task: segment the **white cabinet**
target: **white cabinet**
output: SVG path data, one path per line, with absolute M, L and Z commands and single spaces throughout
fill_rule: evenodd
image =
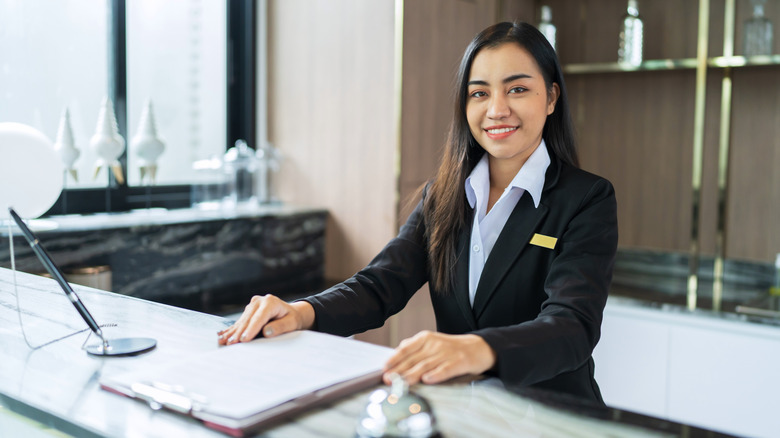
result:
M 594 352 L 596 375 L 606 403 L 614 407 L 647 414 L 679 422 L 739 435 L 766 437 L 780 436 L 780 331 L 780 327 L 724 319 L 710 314 L 673 311 L 642 307 L 617 299 L 610 299 L 605 310 L 601 341 Z
M 644 308 L 639 310 L 628 308 L 616 312 L 611 302 L 605 310 L 601 339 L 594 353 L 596 379 L 599 384 L 604 398 L 608 405 L 660 417 L 666 417 L 669 352 L 669 337 L 670 329 L 663 324 L 653 320 L 650 315 L 643 314 Z

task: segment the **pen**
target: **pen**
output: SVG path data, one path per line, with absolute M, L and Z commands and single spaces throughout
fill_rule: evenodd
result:
M 65 279 L 60 270 L 54 264 L 51 258 L 45 250 L 39 243 L 37 239 L 13 208 L 9 207 L 9 212 L 12 217 L 21 230 L 28 243 L 49 274 L 56 280 L 91 330 L 101 339 L 103 339 L 102 331 L 82 302 L 78 296 Z

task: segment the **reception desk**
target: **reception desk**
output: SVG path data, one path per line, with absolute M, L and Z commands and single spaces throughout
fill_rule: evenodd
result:
M 152 410 L 144 403 L 101 390 L 97 381 L 102 377 L 140 367 L 152 366 L 193 353 L 216 349 L 216 332 L 232 322 L 224 318 L 122 295 L 79 286 L 74 287 L 108 338 L 129 337 L 154 337 L 159 342 L 156 348 L 140 355 L 124 357 L 98 357 L 89 355 L 81 349 L 86 342 L 95 342 L 85 324 L 53 280 L 0 268 L 0 338 L 2 342 L 0 367 L 0 436 L 54 436 L 99 437 L 224 437 L 220 433 L 206 428 L 191 418 L 163 410 Z M 573 436 L 590 437 L 613 436 L 720 436 L 716 433 L 649 417 L 587 404 L 554 394 L 506 390 L 496 379 L 478 379 L 433 386 L 417 385 L 412 389 L 429 400 L 443 437 L 507 436 Z M 261 435 L 273 437 L 354 437 L 356 422 L 368 399 L 368 390 L 291 418 L 264 431 Z

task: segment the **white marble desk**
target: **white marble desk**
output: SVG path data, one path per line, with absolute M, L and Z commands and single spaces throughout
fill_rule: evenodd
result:
M 107 358 L 90 356 L 80 349 L 90 332 L 54 281 L 22 273 L 16 273 L 21 317 L 28 340 L 35 345 L 49 343 L 38 349 L 28 348 L 20 329 L 12 271 L 0 268 L 0 338 L 2 345 L 0 356 L 0 436 L 8 436 L 13 423 L 31 429 L 26 437 L 47 436 L 46 427 L 76 436 L 145 437 L 225 437 L 187 417 L 165 411 L 154 411 L 143 403 L 102 390 L 98 386 L 99 376 L 166 361 L 188 353 L 217 348 L 215 332 L 229 323 L 223 318 L 79 286 L 74 288 L 109 338 L 130 336 L 155 337 L 159 345 L 150 352 L 136 356 Z M 488 380 L 435 386 L 419 386 L 412 388 L 430 401 L 444 437 L 507 436 L 559 437 L 660 436 L 657 432 L 565 412 L 503 390 Z M 367 400 L 367 390 L 336 403 L 293 418 L 264 432 L 263 437 L 354 437 L 355 422 Z

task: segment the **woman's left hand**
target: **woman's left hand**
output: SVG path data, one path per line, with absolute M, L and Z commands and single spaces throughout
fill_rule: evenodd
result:
M 395 373 L 403 377 L 410 386 L 419 382 L 429 384 L 439 383 L 458 376 L 469 374 L 480 374 L 492 368 L 496 361 L 495 353 L 482 337 L 473 334 L 459 335 L 451 335 L 428 331 L 422 331 L 414 336 L 402 341 L 385 365 L 383 379 L 386 384 L 391 384 L 390 376 Z

